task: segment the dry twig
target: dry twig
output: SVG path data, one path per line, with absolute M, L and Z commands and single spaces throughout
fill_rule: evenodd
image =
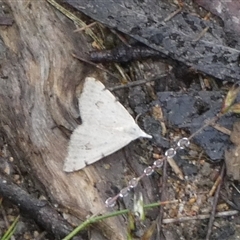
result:
M 32 219 L 33 219 L 41 226 L 49 232 L 53 234 L 55 237 L 57 239 L 65 237 L 68 233 L 72 231 L 72 226 L 65 220 L 60 216 L 58 212 L 47 203 L 47 201 L 37 199 L 33 197 L 14 183 L 7 177 L 0 172 L 0 195 L 5 199 L 9 201 L 18 206 L 20 210 L 30 215 Z M 82 239 L 80 236 L 76 239 Z
M 217 189 L 215 193 L 213 205 L 211 215 L 209 220 L 208 229 L 207 233 L 206 240 L 209 240 L 211 235 L 213 223 L 214 222 L 217 204 L 219 198 L 219 194 L 222 184 L 225 171 L 225 164 L 223 163 L 221 171 L 219 178 L 220 179 L 219 182 Z
M 197 220 L 202 220 L 210 218 L 211 215 L 209 214 L 203 214 L 205 215 L 200 215 L 188 217 L 183 217 L 167 219 L 164 219 L 163 222 L 165 224 L 173 223 L 178 222 L 190 221 Z M 231 216 L 236 215 L 240 212 L 236 210 L 230 210 L 232 211 L 227 211 L 216 213 L 215 217 L 227 217 Z

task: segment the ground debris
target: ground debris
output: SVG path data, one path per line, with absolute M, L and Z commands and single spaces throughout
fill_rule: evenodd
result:
M 176 60 L 198 71 L 215 77 L 222 80 L 229 80 L 234 81 L 238 78 L 240 73 L 239 60 L 240 50 L 228 45 L 230 33 L 227 35 L 220 23 L 211 19 L 207 20 L 203 19 L 195 13 L 192 7 L 190 12 L 183 10 L 167 21 L 165 21 L 178 7 L 168 1 L 156 1 L 148 0 L 144 1 L 124 0 L 109 0 L 95 1 L 83 0 L 79 1 L 75 0 L 64 0 L 69 4 L 90 17 L 110 27 L 118 30 L 132 37 L 151 48 L 156 50 L 172 59 Z M 208 31 L 199 38 L 199 36 L 206 28 Z
M 240 122 L 235 122 L 233 126 L 233 129 L 230 138 L 234 145 L 230 149 L 226 150 L 225 155 L 225 160 L 227 172 L 227 175 L 234 180 L 240 181 L 240 137 L 239 139 L 240 133 Z

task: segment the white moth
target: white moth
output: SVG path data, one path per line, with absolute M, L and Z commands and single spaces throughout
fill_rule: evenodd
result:
M 105 87 L 102 83 L 94 78 L 88 77 L 85 81 L 81 95 L 79 99 L 79 106 L 82 123 L 74 131 L 71 136 L 68 148 L 68 154 L 64 164 L 64 171 L 71 172 L 79 170 L 83 168 L 87 165 L 91 164 L 106 156 L 111 154 L 122 148 L 139 137 L 152 138 L 151 136 L 142 131 L 128 112 Z

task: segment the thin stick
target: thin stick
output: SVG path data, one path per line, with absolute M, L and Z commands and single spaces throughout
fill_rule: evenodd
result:
M 164 161 L 163 166 L 163 171 L 162 182 L 161 199 L 160 199 L 161 201 L 165 201 L 165 195 L 167 179 L 167 161 Z M 159 216 L 158 217 L 156 221 L 157 221 L 157 226 L 158 232 L 157 230 L 158 238 L 159 239 L 160 239 L 162 227 L 163 220 L 164 210 L 163 206 L 160 206 Z
M 238 187 L 233 183 L 231 183 L 232 187 L 240 194 L 240 191 Z
M 218 119 L 219 121 L 219 119 L 222 115 L 223 114 L 219 114 L 217 115 L 209 121 L 206 122 L 208 123 L 206 123 L 194 133 L 189 137 L 189 140 L 193 138 L 193 137 L 199 133 L 205 128 L 208 126 L 211 126 L 209 125 L 214 124 Z
M 222 177 L 219 175 L 217 179 L 211 189 L 209 193 L 208 192 L 208 197 L 212 197 L 214 194 L 216 190 L 219 185 L 220 183 L 221 185 Z
M 97 24 L 97 22 L 93 22 L 93 23 L 87 25 L 80 28 L 78 28 L 75 30 L 73 31 L 75 32 L 79 32 L 87 29 L 92 27 L 93 26 Z
M 89 60 L 83 58 L 78 55 L 77 55 L 74 53 L 72 53 L 72 56 L 77 59 L 81 61 L 91 65 L 105 72 L 114 78 L 120 81 L 120 79 L 116 76 L 106 69 L 97 64 L 90 61 L 87 61 Z
M 209 29 L 209 27 L 207 27 L 203 29 L 200 33 L 193 41 L 194 42 L 196 42 L 200 40 L 205 34 Z M 206 20 L 209 20 L 211 16 L 211 15 L 210 11 L 209 13 L 207 13 L 205 17 L 202 19 Z
M 215 123 L 209 125 L 213 126 L 212 127 L 221 132 L 225 134 L 230 136 L 232 131 L 224 127 L 219 124 Z
M 234 209 L 238 211 L 240 211 L 240 208 L 238 206 L 228 199 L 228 196 L 227 198 L 225 194 L 221 194 L 221 198 L 230 206 Z
M 167 17 L 162 21 L 166 22 L 173 18 L 175 16 L 182 11 L 182 7 L 179 8 L 168 16 L 169 17 Z
M 115 91 L 120 89 L 133 87 L 144 84 L 148 82 L 156 81 L 162 78 L 167 76 L 168 75 L 164 74 L 163 75 L 156 77 L 148 79 L 139 80 L 132 82 L 130 82 L 126 84 L 113 87 L 109 88 L 107 88 L 111 91 Z
M 128 47 L 130 48 L 132 46 L 129 44 L 128 43 L 124 37 L 115 30 L 114 29 L 110 29 L 110 31 L 116 35 L 120 40 L 121 41 Z
M 163 222 L 165 224 L 173 223 L 178 222 L 188 221 L 197 220 L 202 220 L 210 218 L 210 214 L 203 214 L 205 215 L 200 215 L 189 217 L 182 217 L 170 219 L 164 219 Z M 215 217 L 227 217 L 231 216 L 236 215 L 240 212 L 236 210 L 230 210 L 232 211 L 227 211 L 216 213 Z
M 209 29 L 209 27 L 207 27 L 203 29 L 200 33 L 193 41 L 194 42 L 198 42 L 205 34 Z
M 71 20 L 77 25 L 81 27 L 86 27 L 87 25 L 86 23 L 82 21 L 82 20 L 66 9 L 59 4 L 54 0 L 47 0 L 48 4 L 49 3 L 59 11 Z M 88 32 L 87 30 L 87 33 L 94 41 L 98 43 L 98 45 L 102 48 L 100 49 L 104 49 L 104 47 L 103 45 L 97 36 L 96 36 L 90 28 Z
M 216 212 L 217 203 L 219 198 L 219 195 L 223 179 L 225 170 L 225 164 L 223 163 L 220 175 L 219 178 L 220 176 L 221 181 L 218 186 L 215 194 L 214 199 L 213 206 L 211 214 L 209 221 L 207 234 L 206 236 L 206 240 L 209 240 L 212 232 L 213 223 L 215 218 Z
M 167 158 L 167 160 L 169 164 L 177 176 L 182 180 L 184 180 L 184 176 L 181 170 L 178 166 L 173 158 Z

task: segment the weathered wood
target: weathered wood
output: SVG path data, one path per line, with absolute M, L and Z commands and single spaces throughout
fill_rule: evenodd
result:
M 1 3 L 8 9 L 14 20 L 14 25 L 7 27 L 0 27 L 0 34 L 1 38 L 0 53 L 1 68 L 0 79 L 0 129 L 11 149 L 17 163 L 21 162 L 33 177 L 44 185 L 51 198 L 65 208 L 72 214 L 83 221 L 90 214 L 95 214 L 106 211 L 104 204 L 105 199 L 114 192 L 108 192 L 111 188 L 111 182 L 115 180 L 114 184 L 119 187 L 125 186 L 121 179 L 124 174 L 123 164 L 124 154 L 120 152 L 105 159 L 103 163 L 109 163 L 111 170 L 102 168 L 103 162 L 99 162 L 76 173 L 67 174 L 63 172 L 63 162 L 67 152 L 68 139 L 60 127 L 72 130 L 78 125 L 76 119 L 80 117 L 77 105 L 77 99 L 79 95 L 83 79 L 87 76 L 98 74 L 93 70 L 72 57 L 71 53 L 75 50 L 83 53 L 89 50 L 89 45 L 84 34 L 73 32 L 75 28 L 74 23 L 60 13 L 45 1 L 20 1 L 2 0 Z M 98 239 L 125 239 L 126 228 L 121 217 L 101 223 L 101 231 L 94 230 L 105 234 L 98 235 Z M 149 179 L 142 187 L 149 185 Z M 146 193 L 151 195 L 151 190 Z
M 61 239 L 65 237 L 69 232 L 73 230 L 71 225 L 60 216 L 57 210 L 51 207 L 49 203 L 45 200 L 39 200 L 32 196 L 15 184 L 10 179 L 5 176 L 0 172 L 0 195 L 6 200 L 10 201 L 14 204 L 18 206 L 20 210 L 26 214 L 36 222 L 40 226 L 50 233 L 54 235 L 55 239 Z M 77 239 L 81 240 L 84 238 L 79 238 Z
M 178 61 L 195 70 L 222 80 L 226 80 L 237 81 L 240 73 L 239 60 L 239 56 L 240 52 L 237 44 L 227 44 L 237 42 L 238 37 L 232 29 L 227 28 L 230 34 L 227 34 L 220 23 L 214 20 L 203 20 L 194 13 L 194 4 L 191 4 L 191 11 L 187 11 L 188 3 L 184 9 L 171 18 L 170 16 L 179 9 L 167 0 L 157 1 L 159 0 L 147 0 L 143 1 L 127 0 L 63 0 L 88 16 L 103 24 L 120 31 L 132 37 L 150 47 L 160 52 L 161 54 Z M 226 15 L 228 19 L 233 17 L 231 15 Z

